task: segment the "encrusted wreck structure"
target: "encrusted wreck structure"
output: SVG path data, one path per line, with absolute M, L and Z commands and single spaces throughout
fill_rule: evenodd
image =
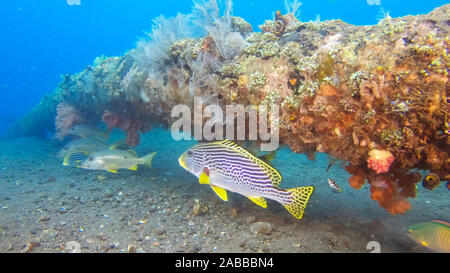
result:
M 42 134 L 47 130 L 55 130 L 54 122 L 58 112 L 64 113 L 64 106 L 77 114 L 70 119 L 73 124 L 78 120 L 87 123 L 105 122 L 109 128 L 118 127 L 126 132 L 128 145 L 139 144 L 139 132 L 147 132 L 152 124 L 172 125 L 171 108 L 178 104 L 193 105 L 193 96 L 202 96 L 205 103 L 214 101 L 221 105 L 233 104 L 279 106 L 281 110 L 279 118 L 280 140 L 296 153 L 306 153 L 312 160 L 315 152 L 328 153 L 331 157 L 347 162 L 346 170 L 351 176 L 348 182 L 358 190 L 367 181 L 370 185 L 371 197 L 392 214 L 404 213 L 411 208 L 407 198 L 416 196 L 416 183 L 423 181 L 418 170 L 424 170 L 445 181 L 450 179 L 449 86 L 450 5 L 443 6 L 426 15 L 392 18 L 387 14 L 377 25 L 367 26 L 350 25 L 339 20 L 307 22 L 300 22 L 295 15 L 297 7 L 293 6 L 285 13 L 277 12 L 272 19 L 259 26 L 261 31 L 255 32 L 245 20 L 231 15 L 231 4 L 222 11 L 215 1 L 196 3 L 192 14 L 168 19 L 161 17 L 157 18 L 147 40 L 140 41 L 135 49 L 120 57 L 99 57 L 82 72 L 65 76 L 55 91 L 42 99 L 41 103 L 12 128 L 11 134 L 17 136 Z M 192 31 L 192 25 L 197 26 L 201 33 Z

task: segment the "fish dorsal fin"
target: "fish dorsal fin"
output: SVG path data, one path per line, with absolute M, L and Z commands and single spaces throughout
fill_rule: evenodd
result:
M 211 185 L 211 187 L 213 190 L 217 195 L 220 198 L 224 201 L 228 201 L 227 194 L 226 190 L 222 188 L 215 186 Z
M 267 208 L 267 202 L 265 198 L 259 196 L 257 197 L 253 197 L 249 196 L 248 198 L 256 204 L 264 208 Z
M 450 228 L 450 224 L 444 221 L 438 220 L 434 220 L 430 221 L 430 222 L 443 225 L 448 228 Z
M 243 148 L 232 141 L 228 140 L 224 140 L 216 142 L 212 143 L 214 144 L 226 147 L 234 151 L 251 160 L 266 172 L 270 178 L 273 186 L 277 186 L 281 183 L 282 177 L 280 173 L 274 168 L 262 160 L 256 157 L 252 154 Z
M 137 153 L 133 150 L 131 149 L 126 150 L 127 152 L 136 157 L 138 157 Z

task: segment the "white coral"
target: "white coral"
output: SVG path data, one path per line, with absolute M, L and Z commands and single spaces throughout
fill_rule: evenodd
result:
M 175 41 L 192 36 L 193 34 L 192 26 L 188 15 L 181 14 L 177 14 L 177 16 L 172 18 L 167 19 L 162 15 L 154 19 L 153 21 L 152 32 L 146 33 L 148 37 L 139 41 L 138 42 L 137 47 L 132 53 L 132 55 L 137 62 L 139 66 L 153 73 L 157 74 L 164 71 L 167 63 L 170 61 L 169 52 L 170 48 Z

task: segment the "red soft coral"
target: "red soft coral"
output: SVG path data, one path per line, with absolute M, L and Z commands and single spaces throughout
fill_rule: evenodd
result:
M 359 189 L 364 185 L 366 178 L 366 174 L 364 170 L 357 166 L 349 165 L 345 167 L 345 169 L 348 173 L 353 175 L 348 180 L 352 188 Z
M 102 120 L 107 124 L 108 130 L 110 130 L 115 127 L 122 129 L 126 132 L 126 141 L 127 145 L 132 146 L 137 146 L 140 141 L 140 136 L 138 130 L 144 133 L 150 130 L 150 125 L 136 118 L 132 118 L 128 116 L 106 110 L 102 116 Z

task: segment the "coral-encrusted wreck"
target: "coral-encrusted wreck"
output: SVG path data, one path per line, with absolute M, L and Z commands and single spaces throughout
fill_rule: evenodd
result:
M 180 103 L 193 106 L 193 96 L 202 96 L 205 101 L 218 101 L 220 105 L 234 104 L 280 106 L 280 140 L 297 153 L 306 153 L 312 159 L 315 152 L 327 153 L 333 157 L 348 162 L 346 170 L 352 175 L 349 180 L 352 187 L 359 188 L 367 181 L 370 185 L 371 197 L 392 214 L 403 213 L 411 208 L 407 198 L 416 196 L 416 183 L 422 180 L 416 169 L 433 172 L 443 181 L 450 179 L 449 86 L 450 5 L 443 6 L 426 15 L 392 18 L 387 16 L 374 26 L 355 26 L 336 20 L 320 22 L 301 22 L 295 18 L 294 8 L 285 14 L 277 12 L 276 17 L 260 26 L 261 32 L 253 32 L 252 27 L 241 18 L 231 16 L 228 5 L 222 15 L 216 1 L 195 3 L 193 15 L 166 19 L 162 16 L 156 20 L 149 40 L 142 40 L 136 48 L 121 57 L 97 58 L 93 65 L 74 75 L 66 75 L 54 93 L 46 96 L 38 106 L 12 129 L 12 135 L 34 135 L 53 128 L 58 103 L 70 105 L 83 115 L 80 119 L 98 122 L 105 121 L 110 127 L 117 126 L 127 131 L 128 143 L 135 146 L 139 140 L 138 131 L 145 132 L 154 124 L 170 125 L 174 121 L 170 116 L 172 107 Z M 193 24 L 204 31 L 189 35 Z M 174 35 L 163 35 L 169 30 Z

